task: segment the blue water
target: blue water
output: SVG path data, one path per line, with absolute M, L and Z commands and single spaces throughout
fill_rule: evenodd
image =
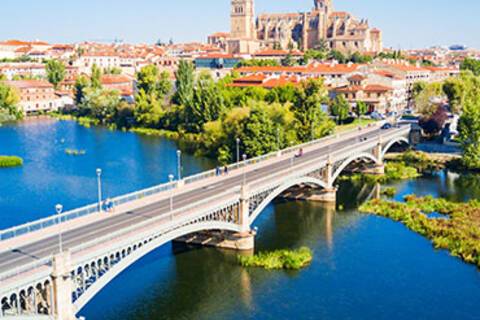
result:
M 168 175 L 177 173 L 176 144 L 163 138 L 143 137 L 131 133 L 115 132 L 102 128 L 85 128 L 73 122 L 60 122 L 53 120 L 33 120 L 17 125 L 5 125 L 0 128 L 0 155 L 17 155 L 24 159 L 24 167 L 0 170 L 0 229 L 55 214 L 55 204 L 62 203 L 66 210 L 93 203 L 97 200 L 96 168 L 101 168 L 103 191 L 105 198 L 127 193 L 168 181 Z M 183 155 L 182 159 L 184 176 L 212 167 L 212 162 L 195 158 L 190 155 Z M 65 153 L 67 148 L 87 151 L 84 156 L 72 156 Z
M 94 298 L 80 313 L 89 320 L 226 319 L 403 319 L 480 319 L 480 272 L 444 251 L 434 250 L 429 241 L 411 232 L 401 225 L 386 219 L 359 214 L 355 205 L 371 192 L 359 186 L 343 184 L 339 192 L 339 203 L 347 209 L 336 212 L 331 208 L 308 202 L 278 202 L 269 206 L 254 224 L 260 229 L 256 241 L 257 251 L 307 245 L 314 250 L 314 260 L 308 268 L 295 272 L 243 269 L 237 265 L 235 253 L 205 248 L 187 251 L 174 250 L 169 243 L 147 256 L 120 275 Z M 169 172 L 176 170 L 175 144 L 165 140 L 95 128 L 87 129 L 70 122 L 36 122 L 0 128 L 0 152 L 21 155 L 26 161 L 24 169 L 0 170 L 0 203 L 1 223 L 6 226 L 40 217 L 59 201 L 71 207 L 95 201 L 95 167 L 100 166 L 105 170 L 105 187 L 112 195 L 130 191 L 164 181 Z M 410 193 L 439 196 L 461 201 L 480 196 L 480 179 L 476 176 L 460 176 L 446 172 L 441 172 L 430 177 L 399 183 L 397 200 Z M 213 165 L 208 161 L 185 156 L 185 172 L 194 172 Z M 87 150 L 86 157 L 67 157 L 63 151 L 66 146 Z M 66 138 L 65 145 L 58 142 Z

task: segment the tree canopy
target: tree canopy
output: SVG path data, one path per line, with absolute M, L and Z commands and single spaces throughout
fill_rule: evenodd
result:
M 47 62 L 45 68 L 46 69 L 47 77 L 48 81 L 57 89 L 60 82 L 64 80 L 66 74 L 64 65 L 61 61 L 53 59 L 48 61 Z

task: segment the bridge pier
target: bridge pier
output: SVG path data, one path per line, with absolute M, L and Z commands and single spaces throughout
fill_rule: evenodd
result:
M 174 240 L 175 244 L 185 245 L 202 246 L 233 250 L 248 252 L 254 250 L 255 231 L 249 231 L 245 233 L 236 233 L 218 230 L 219 231 L 207 231 L 199 232 L 181 237 Z
M 53 284 L 53 303 L 54 315 L 56 320 L 76 320 L 72 300 L 72 291 L 73 286 L 70 274 L 71 266 L 71 251 L 65 251 L 58 254 L 53 257 L 53 271 L 51 276 Z
M 312 193 L 312 194 L 305 198 L 305 200 L 318 202 L 325 203 L 336 203 L 336 201 L 337 189 L 332 187 L 333 188 L 323 189 L 314 189 Z

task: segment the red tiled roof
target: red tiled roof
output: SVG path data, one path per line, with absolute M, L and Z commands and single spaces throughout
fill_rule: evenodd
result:
M 38 80 L 20 80 L 18 81 L 4 81 L 4 83 L 8 85 L 19 89 L 38 88 L 52 88 L 53 90 L 53 85 L 46 81 Z
M 131 83 L 132 81 L 130 78 L 124 75 L 103 75 L 101 79 L 102 84 L 106 84 L 106 85 L 110 84 L 114 84 Z

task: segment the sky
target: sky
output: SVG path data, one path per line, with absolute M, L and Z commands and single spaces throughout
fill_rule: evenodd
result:
M 40 0 L 1 0 L 0 13 L 0 39 L 42 40 L 51 42 L 110 41 L 117 38 L 132 43 L 153 43 L 160 39 L 167 42 L 171 37 L 175 42 L 206 41 L 207 35 L 217 31 L 229 31 L 230 0 Z M 400 49 L 427 47 L 438 45 L 463 44 L 471 47 L 480 48 L 480 36 L 476 33 L 480 28 L 480 20 L 477 15 L 480 10 L 480 0 L 334 0 L 335 10 L 348 11 L 358 18 L 368 18 L 371 26 L 383 29 L 384 46 Z M 275 12 L 301 12 L 311 10 L 314 0 L 256 0 L 256 13 Z

